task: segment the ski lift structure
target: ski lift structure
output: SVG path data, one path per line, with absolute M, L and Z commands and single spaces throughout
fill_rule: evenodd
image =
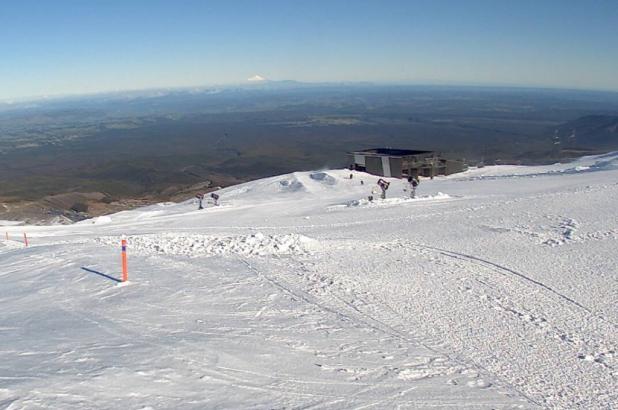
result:
M 466 164 L 463 160 L 458 160 L 448 159 L 444 157 L 439 152 L 432 151 L 401 149 L 385 148 L 373 148 L 358 151 L 354 151 L 349 153 L 352 162 L 350 168 L 355 170 L 367 172 L 378 176 L 402 178 L 411 177 L 427 177 L 432 178 L 439 175 L 448 175 L 464 171 L 468 168 Z

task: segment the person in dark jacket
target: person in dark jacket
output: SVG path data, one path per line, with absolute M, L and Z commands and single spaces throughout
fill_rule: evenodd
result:
M 410 198 L 415 198 L 416 190 L 419 184 L 419 180 L 415 177 L 409 176 L 408 179 L 408 181 L 410 189 Z
M 196 196 L 198 200 L 198 210 L 202 210 L 203 208 L 203 204 L 204 194 L 200 193 L 196 194 Z
M 381 178 L 380 178 L 377 183 L 381 190 L 381 198 L 384 199 L 386 198 L 386 191 L 388 190 L 390 183 Z
M 213 200 L 215 206 L 218 206 L 219 204 L 219 195 L 213 192 L 211 195 L 210 195 Z

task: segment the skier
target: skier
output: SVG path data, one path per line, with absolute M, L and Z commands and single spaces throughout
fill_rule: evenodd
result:
M 204 194 L 200 193 L 196 194 L 196 196 L 198 200 L 198 210 L 202 210 L 203 208 L 203 204 Z
M 380 178 L 377 183 L 381 190 L 381 198 L 384 199 L 386 198 L 386 192 L 389 187 L 390 183 L 381 178 Z
M 214 202 L 214 205 L 217 206 L 219 205 L 218 201 L 219 199 L 219 195 L 213 192 L 214 193 L 210 193 L 212 194 L 210 195 Z
M 410 188 L 410 198 L 415 198 L 416 188 L 417 188 L 419 184 L 419 180 L 415 177 L 409 176 L 408 179 L 407 178 Z

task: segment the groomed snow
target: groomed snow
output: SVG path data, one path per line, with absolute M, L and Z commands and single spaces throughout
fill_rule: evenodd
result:
M 346 170 L 301 171 L 219 190 L 222 205 L 199 211 L 193 200 L 178 204 L 164 203 L 85 221 L 69 226 L 7 226 L 10 241 L 0 241 L 0 408 L 14 409 L 279 408 L 618 408 L 616 364 L 618 280 L 618 153 L 543 167 L 490 166 L 447 177 L 422 180 L 415 199 L 410 199 L 404 182 L 393 179 L 386 199 L 367 200 L 377 189 L 375 176 Z M 121 238 L 128 240 L 130 283 L 118 287 Z M 29 235 L 30 247 L 20 242 L 24 231 Z

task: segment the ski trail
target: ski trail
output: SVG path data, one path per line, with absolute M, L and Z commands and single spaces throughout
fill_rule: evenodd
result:
M 545 290 L 550 292 L 567 302 L 608 323 L 616 327 L 617 324 L 606 318 L 592 311 L 592 310 L 566 295 L 539 281 L 532 278 L 525 274 L 497 263 L 476 256 L 439 248 L 417 243 L 410 243 L 410 245 L 422 249 L 426 249 L 436 251 L 445 256 L 452 258 L 466 261 L 488 267 L 493 270 L 502 275 L 514 275 Z
M 498 339 L 517 337 L 523 343 L 543 343 L 542 349 L 558 349 L 551 357 L 562 356 L 568 369 L 578 372 L 572 376 L 578 380 L 586 374 L 581 367 L 583 361 L 591 362 L 605 370 L 595 369 L 594 374 L 602 378 L 604 389 L 613 377 L 611 323 L 604 321 L 594 322 L 589 319 L 596 316 L 586 309 L 518 275 L 500 271 L 496 264 L 484 264 L 474 259 L 445 254 L 431 247 L 424 248 L 410 241 L 396 241 L 394 249 L 370 242 L 363 244 L 339 240 L 323 246 L 325 253 L 304 259 L 313 267 L 310 272 L 302 261 L 277 260 L 274 268 L 271 262 L 259 271 L 276 272 L 277 282 L 297 295 L 301 292 L 315 294 L 316 303 L 344 314 L 362 325 L 374 328 L 408 343 L 421 345 L 438 354 L 444 351 L 453 353 L 446 355 L 451 361 L 476 369 L 526 398 L 528 402 L 542 407 L 559 402 L 565 404 L 572 400 L 591 400 L 591 395 L 579 397 L 571 391 L 568 378 L 564 374 L 552 375 L 548 369 L 528 359 L 547 360 L 546 353 L 530 351 L 528 357 L 518 358 L 513 350 L 492 344 L 486 348 L 481 348 L 476 344 L 486 337 Z M 417 257 L 410 249 L 426 250 L 427 257 L 434 253 L 438 258 L 431 257 L 419 265 L 420 269 L 440 269 L 438 275 L 444 282 L 436 296 L 426 295 L 421 299 L 429 305 L 419 306 L 407 301 L 405 289 L 391 283 L 384 294 L 377 289 L 385 285 L 393 271 L 403 275 L 409 268 L 408 263 Z M 429 335 L 423 333 L 428 327 L 419 324 L 415 318 L 419 314 L 428 315 L 427 309 L 431 310 L 429 316 L 438 321 Z M 538 383 L 549 376 L 556 384 L 556 391 L 547 392 L 539 391 Z M 527 382 L 515 377 L 516 371 L 532 372 L 534 382 Z M 573 327 L 572 320 L 587 322 L 592 333 Z M 462 286 L 471 280 L 480 284 L 469 293 Z M 479 334 L 469 332 L 484 323 L 493 325 Z M 404 334 L 413 328 L 423 338 L 423 342 Z M 450 314 L 442 306 L 445 302 L 449 306 L 463 305 Z M 573 315 L 560 313 L 562 308 L 577 313 L 577 319 L 565 320 Z M 379 263 L 387 249 L 392 252 L 384 266 Z M 448 259 L 463 261 L 467 264 L 447 263 Z M 342 260 L 348 261 L 347 266 L 343 267 L 335 263 Z M 476 265 L 483 270 L 470 270 L 471 265 Z M 449 323 L 454 322 L 459 324 L 455 330 Z M 409 279 L 418 278 L 418 273 L 413 273 Z M 529 291 L 525 287 L 537 289 L 542 292 Z M 392 302 L 397 306 L 396 312 L 391 306 Z M 423 267 L 425 263 L 436 264 Z M 507 367 L 516 368 L 515 373 Z M 447 297 L 440 302 L 439 297 Z
M 345 321 L 349 321 L 367 327 L 391 337 L 395 338 L 407 344 L 421 346 L 436 355 L 445 357 L 449 360 L 467 369 L 474 368 L 482 374 L 489 377 L 492 381 L 507 387 L 518 394 L 532 404 L 542 408 L 541 403 L 537 401 L 516 387 L 491 372 L 480 364 L 473 362 L 469 362 L 462 358 L 439 350 L 430 346 L 411 336 L 396 329 L 390 325 L 370 314 L 364 312 L 329 289 L 328 294 L 336 299 L 341 304 L 337 307 L 330 307 L 326 305 L 327 301 L 320 302 L 317 298 L 309 293 L 300 286 L 294 286 L 290 282 L 286 281 L 280 276 L 279 280 L 275 280 L 254 267 L 249 261 L 242 259 L 246 266 L 257 275 L 262 277 L 274 286 L 284 291 L 292 296 L 300 299 L 320 309 L 336 316 Z M 332 299 L 328 300 L 332 303 Z
M 559 297 L 567 301 L 592 314 L 592 311 L 578 302 L 559 292 L 541 282 L 531 278 L 531 277 L 507 267 L 476 256 L 466 254 L 443 249 L 416 243 L 409 243 L 418 248 L 434 250 L 443 255 L 457 259 L 480 262 L 482 264 L 490 266 L 492 269 L 501 274 L 509 273 L 517 276 L 525 280 L 543 288 L 553 293 Z

